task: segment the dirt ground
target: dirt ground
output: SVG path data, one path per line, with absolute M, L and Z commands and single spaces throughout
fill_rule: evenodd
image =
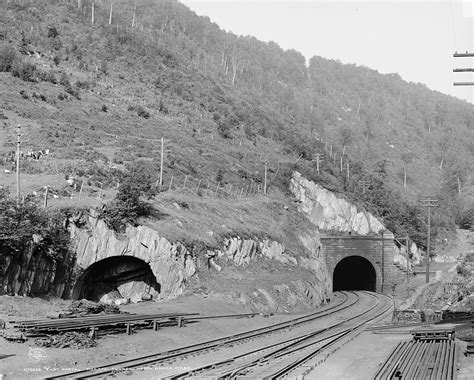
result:
M 173 327 L 165 327 L 156 332 L 146 329 L 136 331 L 130 336 L 119 334 L 103 336 L 97 340 L 97 346 L 85 349 L 55 348 L 39 348 L 35 345 L 33 337 L 24 343 L 10 343 L 1 338 L 0 353 L 0 374 L 6 375 L 6 379 L 38 378 L 57 371 L 81 369 L 121 360 L 125 358 L 157 352 L 202 341 L 233 334 L 250 329 L 256 328 L 294 318 L 296 314 L 286 315 L 279 314 L 271 317 L 255 316 L 251 318 L 243 318 L 213 319 L 196 322 L 188 325 L 183 328 Z M 203 316 L 247 313 L 251 312 L 238 304 L 231 304 L 209 296 L 199 296 L 195 295 L 160 304 L 152 302 L 121 306 L 121 310 L 136 313 L 159 313 L 180 312 L 187 313 L 196 312 Z M 9 297 L 1 296 L 0 305 L 12 303 L 11 298 L 20 298 L 20 307 L 8 308 L 10 316 L 5 314 L 5 308 L 0 310 L 0 319 L 18 320 L 32 318 L 31 310 L 27 315 L 25 305 L 32 298 L 25 297 Z M 58 311 L 68 303 L 59 299 L 43 303 L 43 307 L 37 306 L 38 312 L 35 317 L 44 317 L 54 310 Z M 44 307 L 45 303 L 50 305 L 53 309 L 49 310 Z

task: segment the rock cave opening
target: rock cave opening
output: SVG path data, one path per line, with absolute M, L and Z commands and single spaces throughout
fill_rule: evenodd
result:
M 374 268 L 370 261 L 360 256 L 350 256 L 341 260 L 336 266 L 333 273 L 333 291 L 350 290 L 359 290 L 376 291 L 376 273 Z
M 113 303 L 117 300 L 130 299 L 130 302 L 137 302 L 145 299 L 156 298 L 160 292 L 161 287 L 151 269 L 149 265 L 144 261 L 132 256 L 115 256 L 98 261 L 87 268 L 77 281 L 72 294 L 72 299 L 86 299 L 97 302 Z

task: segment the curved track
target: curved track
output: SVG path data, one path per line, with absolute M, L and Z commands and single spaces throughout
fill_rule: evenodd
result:
M 344 324 L 357 321 L 357 318 L 364 318 L 359 323 L 358 328 L 367 322 L 367 318 L 362 317 L 375 310 L 381 301 L 377 298 L 383 296 L 367 293 L 341 292 L 337 298 L 338 302 L 326 306 L 313 313 L 292 320 L 261 328 L 168 351 L 139 357 L 109 364 L 89 370 L 80 371 L 48 377 L 48 379 L 106 377 L 123 371 L 155 369 L 166 365 L 177 360 L 185 362 L 191 358 L 204 356 L 210 352 L 225 352 L 232 349 L 241 344 L 253 344 L 254 348 L 244 354 L 230 356 L 226 359 L 215 361 L 211 363 L 202 364 L 184 372 L 165 375 L 169 378 L 185 378 L 196 374 L 209 375 L 217 373 L 219 377 L 236 377 L 243 371 L 241 361 L 246 359 L 250 367 L 255 367 L 255 354 L 258 358 L 258 363 L 271 359 L 280 359 L 299 352 L 314 350 L 315 345 L 321 345 L 328 349 L 334 340 L 341 341 L 348 338 L 349 333 L 348 329 L 352 331 L 356 329 L 353 325 L 344 328 Z M 375 304 L 352 317 L 315 331 L 307 330 L 311 323 L 319 319 L 346 309 L 357 307 L 361 302 L 361 297 L 372 297 Z M 269 344 L 261 341 L 269 337 L 273 339 L 273 343 Z M 305 332 L 295 333 L 294 330 L 307 328 Z M 286 340 L 280 335 L 287 335 Z M 200 361 L 206 363 L 205 357 Z M 254 359 L 248 360 L 253 354 Z M 235 363 L 241 363 L 236 367 Z
M 179 379 L 197 376 L 202 376 L 206 378 L 232 379 L 241 377 L 250 378 L 275 379 L 283 378 L 291 374 L 292 377 L 308 372 L 308 367 L 301 371 L 301 367 L 319 355 L 334 351 L 342 345 L 362 332 L 365 324 L 378 319 L 390 310 L 392 306 L 392 300 L 386 296 L 364 292 L 374 302 L 369 308 L 362 311 L 353 316 L 319 330 L 296 336 L 288 340 L 260 348 L 248 353 L 219 362 L 210 363 L 204 366 L 170 376 L 166 379 Z

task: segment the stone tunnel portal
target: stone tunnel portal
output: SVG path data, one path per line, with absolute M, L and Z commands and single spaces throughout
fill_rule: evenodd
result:
M 132 256 L 114 256 L 98 261 L 87 268 L 77 281 L 72 294 L 72 299 L 86 299 L 98 302 L 113 303 L 116 299 L 129 298 L 131 302 L 136 302 L 141 300 L 145 294 L 150 295 L 154 298 L 159 294 L 161 288 L 149 265 L 144 261 Z
M 360 256 L 350 256 L 341 260 L 336 266 L 333 273 L 333 291 L 348 290 L 359 290 L 376 291 L 376 273 L 374 268 L 370 261 Z

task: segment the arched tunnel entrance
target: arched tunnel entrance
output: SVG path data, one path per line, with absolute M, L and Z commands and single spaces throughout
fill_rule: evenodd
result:
M 77 281 L 72 294 L 72 299 L 86 299 L 94 301 L 99 301 L 107 303 L 113 303 L 116 299 L 129 298 L 131 302 L 136 302 L 142 300 L 144 294 L 151 295 L 153 299 L 159 294 L 161 286 L 157 281 L 149 265 L 144 261 L 132 256 L 115 256 L 98 261 L 87 268 Z
M 350 256 L 341 260 L 336 266 L 333 273 L 333 291 L 348 290 L 366 290 L 376 292 L 376 273 L 374 268 L 370 261 L 360 256 Z

